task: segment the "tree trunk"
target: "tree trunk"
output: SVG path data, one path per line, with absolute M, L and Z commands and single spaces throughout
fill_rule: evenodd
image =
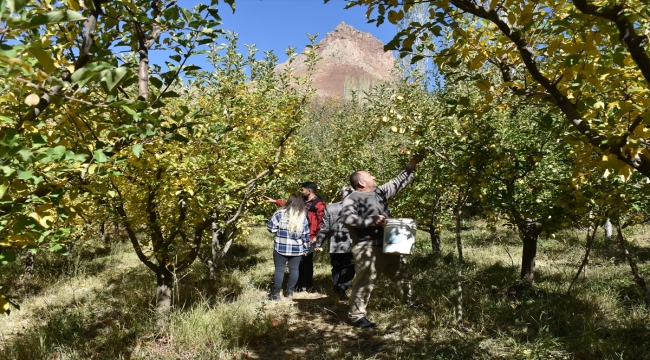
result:
M 100 230 L 99 228 L 100 234 L 100 240 L 103 245 L 107 245 L 108 243 L 108 237 L 105 228 L 105 221 L 103 221 L 100 225 Z
M 119 222 L 115 222 L 114 225 L 114 234 L 115 238 L 119 240 L 121 242 L 126 242 L 127 238 L 125 237 L 121 237 L 120 234 L 120 227 Z
M 456 225 L 456 242 L 458 253 L 457 280 L 457 289 L 458 293 L 457 300 L 457 308 L 456 321 L 461 324 L 463 317 L 462 297 L 463 297 L 462 278 L 464 262 L 462 242 L 461 235 L 461 212 L 459 208 L 455 209 Z
M 214 223 L 213 221 L 212 226 L 211 260 L 207 263 L 210 267 L 212 274 L 218 274 L 220 261 L 227 253 L 232 244 L 234 236 L 231 230 L 227 228 L 219 228 L 215 221 Z
M 169 313 L 171 309 L 172 301 L 173 279 L 174 276 L 172 272 L 163 265 L 159 265 L 157 272 L 156 303 L 155 311 L 157 319 L 156 324 L 159 330 L 166 330 L 168 323 Z
M 590 236 L 588 227 L 587 232 L 587 238 L 585 254 L 582 262 L 568 289 L 567 294 L 570 294 L 571 290 L 573 286 L 576 282 L 579 277 L 580 273 L 584 270 L 584 278 L 587 279 L 587 267 L 590 253 L 598 226 L 599 226 L 598 220 L 595 224 L 594 229 Z
M 540 232 L 541 234 L 541 229 L 536 224 L 529 221 L 526 221 L 525 225 L 519 229 L 522 236 L 523 243 L 522 264 L 520 276 L 520 279 L 524 285 L 531 286 L 533 285 L 537 247 L 537 243 Z
M 35 255 L 35 253 L 30 250 L 26 250 L 25 269 L 24 279 L 30 279 L 34 273 Z
M 613 227 L 611 222 L 610 219 L 607 219 L 604 225 L 604 227 L 605 235 L 607 239 L 612 239 L 613 235 Z
M 642 274 L 640 273 L 635 261 L 634 260 L 631 255 L 626 242 L 623 236 L 621 227 L 619 222 L 617 220 L 617 238 L 622 249 L 625 255 L 634 277 L 634 281 L 640 286 L 644 293 L 646 300 L 650 300 L 650 289 L 647 284 Z
M 441 251 L 441 239 L 439 231 L 438 231 L 434 225 L 431 225 L 429 229 L 429 233 L 430 235 L 432 248 L 433 252 L 440 253 Z
M 208 263 L 212 275 L 217 274 L 221 251 L 221 247 L 220 240 L 221 235 L 224 230 L 218 227 L 216 221 L 211 224 L 211 257 Z M 213 217 L 217 217 L 214 214 Z

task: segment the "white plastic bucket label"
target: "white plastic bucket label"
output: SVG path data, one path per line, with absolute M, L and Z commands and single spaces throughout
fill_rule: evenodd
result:
M 407 255 L 412 253 L 413 247 L 415 242 L 416 228 L 416 224 L 414 220 L 405 218 L 395 218 L 391 219 L 387 219 L 388 224 L 384 230 L 384 238 L 383 253 L 389 253 L 402 254 Z

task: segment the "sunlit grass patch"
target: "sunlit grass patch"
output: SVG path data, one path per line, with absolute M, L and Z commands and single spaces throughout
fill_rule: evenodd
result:
M 584 254 L 585 232 L 578 230 L 559 232 L 554 239 L 539 239 L 535 292 L 516 297 L 509 296 L 507 289 L 518 280 L 521 252 L 516 233 L 504 228 L 491 233 L 482 221 L 464 223 L 465 266 L 463 277 L 463 323 L 456 323 L 457 287 L 457 258 L 454 233 L 443 231 L 442 254 L 432 253 L 428 233 L 418 232 L 416 250 L 409 260 L 413 270 L 415 296 L 426 309 L 415 311 L 401 304 L 394 284 L 384 278 L 378 281 L 369 303 L 368 317 L 381 325 L 373 330 L 352 328 L 347 321 L 348 303 L 332 296 L 329 254 L 315 254 L 315 293 L 296 293 L 293 299 L 270 302 L 267 298 L 273 275 L 272 240 L 264 228 L 253 228 L 250 238 L 235 244 L 217 274 L 210 274 L 208 267 L 199 261 L 178 277 L 174 290 L 174 306 L 167 333 L 155 331 L 151 308 L 154 299 L 155 277 L 136 259 L 129 244 L 116 244 L 104 250 L 90 243 L 87 249 L 74 249 L 67 259 L 43 256 L 34 278 L 25 284 L 21 303 L 23 309 L 3 318 L 0 324 L 0 357 L 23 359 L 40 358 L 85 359 L 89 358 L 202 359 L 369 359 L 643 359 L 648 350 L 650 311 L 616 243 L 598 234 L 586 276 L 581 275 L 571 294 L 566 292 Z M 645 229 L 634 228 L 625 230 L 643 273 L 648 276 L 650 260 L 644 254 L 650 243 Z M 60 269 L 43 269 L 46 260 Z M 13 265 L 12 271 L 21 272 L 20 266 Z M 38 290 L 29 290 L 32 283 Z

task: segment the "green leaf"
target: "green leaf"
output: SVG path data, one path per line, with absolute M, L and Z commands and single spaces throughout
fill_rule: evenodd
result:
M 21 46 L 11 46 L 4 44 L 0 44 L 0 55 L 2 55 L 6 56 L 10 58 L 14 58 L 17 56 L 18 50 Z
M 5 265 L 9 263 L 9 262 L 13 262 L 16 261 L 16 253 L 14 252 L 9 251 L 1 253 L 0 254 L 0 264 Z
M 185 136 L 175 133 L 165 137 L 168 139 L 175 140 L 187 144 L 189 141 Z
M 84 162 L 88 157 L 88 155 L 87 154 L 79 153 L 75 153 L 71 151 L 67 151 L 65 156 L 65 160 L 68 161 L 75 161 Z
M 42 49 L 31 47 L 27 50 L 38 60 L 38 62 L 43 68 L 47 74 L 50 74 L 57 70 L 57 69 L 51 56 L 50 53 Z
M 580 55 L 578 54 L 574 55 L 571 55 L 566 57 L 565 61 L 565 65 L 570 67 L 578 64 L 580 60 Z
M 138 101 L 134 103 L 129 106 L 133 109 L 140 109 L 138 110 L 146 109 L 149 107 L 149 103 L 145 101 Z
M 235 0 L 225 0 L 225 3 L 229 5 L 231 8 L 234 15 L 236 9 L 235 6 Z
M 82 21 L 87 19 L 84 16 L 74 11 L 68 10 L 64 11 L 54 11 L 44 14 L 37 15 L 31 18 L 29 22 L 29 27 L 34 27 L 47 24 L 76 21 Z
M 18 178 L 23 180 L 27 180 L 33 177 L 33 171 L 31 168 L 30 170 L 24 171 L 20 171 L 18 175 Z
M 179 8 L 179 9 L 181 12 L 183 16 L 183 17 L 187 22 L 191 21 L 191 13 L 186 9 L 182 7 Z
M 108 157 L 104 154 L 102 150 L 96 150 L 93 155 L 96 162 L 99 163 L 103 163 L 107 161 L 108 159 Z
M 541 123 L 544 128 L 551 128 L 553 124 L 553 117 L 551 116 L 552 115 L 548 113 L 544 115 L 541 120 Z
M 0 115 L 0 123 L 3 123 L 10 126 L 13 124 L 13 119 L 10 118 L 6 116 Z
M 221 18 L 218 13 L 218 9 L 212 8 L 208 8 L 207 11 L 212 17 L 218 21 L 221 21 Z
M 169 20 L 174 21 L 179 19 L 180 18 L 179 9 L 177 6 L 173 6 L 168 9 L 164 11 L 163 16 Z
M 114 70 L 103 70 L 102 75 L 101 84 L 107 94 L 113 92 L 118 85 L 124 80 L 129 70 L 125 67 L 120 67 Z
M 158 89 L 160 89 L 161 88 L 163 84 L 161 80 L 159 78 L 151 76 L 150 78 L 149 76 L 149 80 L 152 85 Z
M 93 69 L 86 68 L 82 68 L 77 70 L 71 75 L 71 79 L 73 83 L 77 83 L 82 81 L 87 80 L 98 74 L 98 71 L 97 71 Z
M 132 147 L 132 151 L 134 155 L 138 158 L 140 158 L 141 154 L 141 153 L 143 150 L 143 145 L 141 144 L 136 144 Z
M 181 96 L 177 93 L 173 91 L 167 91 L 161 95 L 161 98 L 177 98 Z
M 188 65 L 183 68 L 183 70 L 187 72 L 191 71 L 195 71 L 203 69 L 202 68 L 198 66 L 194 65 Z
M 58 205 L 63 196 L 64 192 L 63 188 L 55 188 L 55 189 L 51 191 L 49 196 L 51 200 L 54 204 Z
M 59 244 L 53 244 L 49 246 L 49 251 L 64 255 L 68 253 L 66 246 Z
M 41 134 L 33 134 L 31 138 L 32 142 L 35 144 L 47 144 L 47 138 L 45 135 Z
M 6 7 L 13 13 L 17 13 L 21 11 L 29 1 L 30 0 L 7 0 L 6 3 Z M 4 8 L 4 3 L 3 6 Z
M 33 156 L 33 154 L 30 150 L 26 149 L 21 149 L 18 153 L 24 161 L 29 162 Z
M 56 160 L 57 160 L 61 159 L 64 155 L 66 150 L 66 146 L 57 146 L 57 147 L 49 149 L 46 152 L 50 157 Z
M 139 117 L 138 113 L 130 107 L 123 105 L 120 107 L 130 115 L 134 117 Z
M 421 55 L 416 55 L 411 58 L 411 64 L 413 64 L 419 61 L 425 57 Z

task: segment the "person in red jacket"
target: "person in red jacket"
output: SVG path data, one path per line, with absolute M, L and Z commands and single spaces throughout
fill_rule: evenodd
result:
M 314 245 L 316 241 L 317 235 L 321 227 L 325 211 L 326 204 L 317 193 L 317 185 L 313 182 L 302 182 L 300 192 L 303 198 L 306 209 L 310 232 L 310 239 L 311 245 L 307 255 L 302 257 L 300 261 L 298 282 L 296 286 L 296 291 L 311 291 L 313 288 L 313 259 Z M 274 203 L 278 206 L 283 206 L 287 203 L 282 200 L 277 200 L 264 196 L 266 201 Z

